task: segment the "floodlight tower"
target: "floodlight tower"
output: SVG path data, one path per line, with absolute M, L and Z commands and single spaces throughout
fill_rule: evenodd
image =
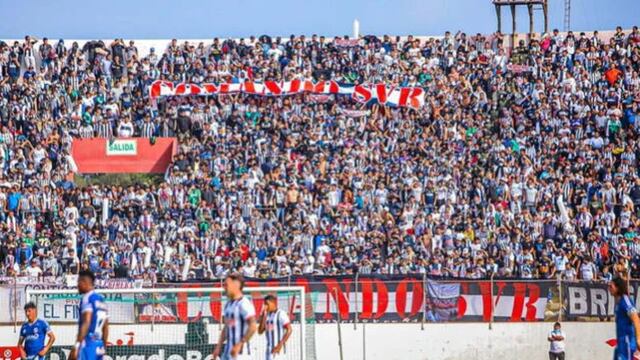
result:
M 571 29 L 571 0 L 564 0 L 564 31 L 570 31 Z

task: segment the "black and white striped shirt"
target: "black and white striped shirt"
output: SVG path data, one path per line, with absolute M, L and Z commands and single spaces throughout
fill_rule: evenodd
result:
M 255 309 L 253 304 L 247 297 L 242 297 L 239 299 L 228 301 L 224 308 L 224 321 L 226 325 L 226 341 L 223 354 L 224 354 L 223 358 L 227 358 L 231 359 L 230 353 L 232 349 L 246 334 L 249 328 L 248 324 L 249 320 L 255 317 Z M 250 354 L 249 344 L 245 343 L 239 354 Z
M 98 133 L 98 137 L 103 138 L 112 138 L 113 136 L 113 130 L 111 124 L 108 122 L 103 122 L 98 125 L 97 131 Z
M 283 338 L 285 334 L 285 328 L 290 322 L 289 317 L 286 312 L 280 309 L 278 309 L 275 311 L 267 314 L 265 334 L 267 340 L 266 355 L 266 359 L 271 359 L 271 353 L 274 348 L 278 345 Z
M 93 127 L 89 124 L 85 124 L 87 125 L 82 126 L 79 130 L 80 137 L 85 139 L 94 137 L 94 131 Z
M 144 138 L 150 138 L 154 135 L 155 131 L 155 125 L 151 122 L 144 122 L 141 127 L 141 131 L 140 136 Z

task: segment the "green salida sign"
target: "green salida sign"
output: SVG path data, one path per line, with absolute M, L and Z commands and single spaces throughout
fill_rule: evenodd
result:
M 126 140 L 118 139 L 120 140 L 106 141 L 106 156 L 133 156 L 137 155 L 137 140 Z

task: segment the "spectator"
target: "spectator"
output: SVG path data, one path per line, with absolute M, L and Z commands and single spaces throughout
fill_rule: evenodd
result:
M 565 340 L 566 336 L 564 332 L 561 328 L 561 324 L 557 321 L 554 325 L 554 329 L 549 333 L 548 338 L 549 343 L 550 341 L 549 358 L 551 360 L 565 360 Z

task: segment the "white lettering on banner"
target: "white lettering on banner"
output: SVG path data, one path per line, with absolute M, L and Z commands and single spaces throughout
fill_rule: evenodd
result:
M 186 360 L 200 360 L 202 359 L 202 355 L 200 351 L 187 351 L 186 354 Z
M 595 287 L 589 288 L 582 286 L 567 286 L 567 293 L 569 305 L 568 308 L 568 314 L 572 316 L 610 316 L 614 314 L 615 298 L 603 287 Z M 636 308 L 640 305 L 636 301 Z
M 70 297 L 67 295 L 62 296 L 58 295 L 47 295 L 38 297 L 36 301 L 38 312 L 43 319 L 49 322 L 77 322 L 79 315 L 78 307 L 79 303 L 79 296 Z M 135 323 L 134 294 L 106 294 L 105 299 L 108 305 L 110 322 L 127 324 L 128 323 Z
M 593 311 L 594 311 L 596 315 L 607 315 L 607 305 L 606 305 L 608 298 L 608 291 L 604 289 L 595 288 L 590 290 L 591 294 L 591 307 Z
M 579 315 L 583 315 L 587 314 L 588 309 L 587 298 L 587 292 L 585 288 L 573 287 L 568 287 L 568 293 L 570 301 L 569 306 L 569 313 Z
M 137 143 L 136 139 L 130 140 L 116 139 L 118 140 L 106 141 L 106 156 L 133 156 L 137 155 Z
M 10 280 L 15 281 L 16 285 L 12 284 L 0 285 L 0 309 L 18 309 L 18 311 L 0 311 L 0 323 L 12 323 L 15 321 L 14 317 L 17 313 L 17 321 L 24 320 L 22 309 L 27 302 L 26 295 L 26 290 L 46 290 L 69 289 L 73 287 L 67 286 L 61 278 L 47 277 L 36 279 L 28 277 L 17 277 Z M 141 280 L 132 281 L 124 279 L 98 279 L 95 286 L 99 289 L 116 289 L 141 288 L 146 284 Z M 69 311 L 56 305 L 52 307 L 48 307 L 47 311 L 54 316 L 64 319 L 64 314 L 74 316 Z M 126 323 L 131 323 L 134 317 L 133 310 L 127 310 L 133 307 L 133 302 L 126 304 L 119 304 L 127 308 L 118 310 L 123 312 L 128 311 L 130 315 L 121 319 Z M 73 281 L 68 283 L 75 285 Z M 51 320 L 54 321 L 62 321 L 60 320 Z M 70 318 L 69 321 L 74 321 Z

